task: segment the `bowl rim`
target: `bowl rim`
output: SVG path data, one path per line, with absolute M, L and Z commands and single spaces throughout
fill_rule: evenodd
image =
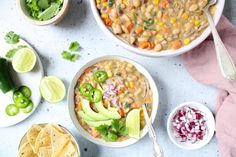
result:
M 180 148 L 187 150 L 196 150 L 201 148 L 207 145 L 213 137 L 215 132 L 215 119 L 213 115 L 213 114 L 208 107 L 201 103 L 193 101 L 190 101 L 182 103 L 174 108 L 169 115 L 167 122 L 167 132 L 169 137 L 172 142 L 173 143 Z M 210 126 L 208 132 L 208 136 L 204 140 L 199 143 L 187 146 L 188 145 L 181 145 L 173 135 L 171 128 L 171 122 L 178 109 L 179 109 L 185 106 L 192 106 L 196 107 L 201 111 L 206 114 L 206 115 L 208 119 L 208 126 Z
M 151 115 L 152 124 L 157 116 L 157 112 L 159 104 L 159 95 L 158 90 L 156 84 L 154 80 L 150 74 L 143 66 L 136 62 L 128 58 L 116 55 L 106 55 L 104 56 L 97 57 L 88 61 L 80 68 L 74 76 L 73 79 L 70 84 L 67 97 L 68 101 L 69 114 L 74 125 L 77 129 L 80 134 L 81 135 L 88 140 L 98 145 L 102 145 L 103 146 L 116 148 L 125 147 L 135 143 L 142 139 L 147 133 L 147 127 L 145 126 L 143 130 L 141 132 L 140 139 L 136 139 L 130 138 L 124 141 L 118 142 L 106 142 L 102 139 L 92 137 L 89 133 L 82 128 L 78 120 L 74 108 L 75 110 L 74 97 L 74 89 L 77 83 L 77 81 L 86 68 L 97 63 L 97 62 L 105 60 L 114 59 L 126 61 L 130 63 L 136 67 L 138 71 L 142 73 L 147 79 L 149 83 L 153 93 L 153 104 L 157 104 L 152 106 L 153 107 Z
M 57 23 L 57 21 L 59 22 L 64 16 L 67 13 L 69 5 L 69 0 L 63 0 L 63 4 L 61 9 L 58 13 L 57 15 L 52 18 L 48 20 L 42 21 L 34 19 L 29 15 L 26 15 L 26 14 L 23 8 L 24 7 L 26 10 L 26 6 L 24 6 L 23 7 L 21 2 L 21 1 L 25 1 L 26 0 L 17 0 L 17 6 L 18 10 L 20 13 L 26 20 L 35 25 L 41 26 Z
M 73 141 L 76 146 L 79 156 L 81 155 L 80 147 L 76 137 L 65 127 L 60 124 L 56 123 L 54 123 L 60 126 L 64 131 L 70 135 Z M 18 151 L 23 144 L 24 144 L 25 140 L 27 140 L 27 133 L 30 128 L 29 128 L 22 137 L 20 141 L 18 147 Z M 55 124 L 53 123 L 40 123 L 36 124 L 32 124 L 31 126 L 32 128 L 32 125 L 36 125 L 45 126 L 48 124 Z
M 92 12 L 97 23 L 102 31 L 115 42 L 119 44 L 120 46 L 124 48 L 130 52 L 143 56 L 150 57 L 172 57 L 177 56 L 184 53 L 189 51 L 201 44 L 210 34 L 211 32 L 209 25 L 205 30 L 199 37 L 194 40 L 188 45 L 176 50 L 170 50 L 172 49 L 160 51 L 159 52 L 152 50 L 148 50 L 134 47 L 127 43 L 127 42 L 116 35 L 106 26 L 102 20 L 96 7 L 96 3 L 95 0 L 90 0 L 90 4 Z M 216 3 L 217 10 L 216 8 L 216 13 L 214 17 L 215 25 L 217 25 L 220 19 L 223 12 L 224 7 L 225 3 L 225 0 L 218 0 L 217 5 Z

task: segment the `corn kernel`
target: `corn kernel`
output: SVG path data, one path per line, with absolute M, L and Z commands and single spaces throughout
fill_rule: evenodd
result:
M 170 21 L 172 24 L 176 23 L 177 22 L 176 18 L 171 18 Z
M 201 22 L 199 20 L 195 20 L 194 22 L 195 26 L 199 26 Z
M 134 88 L 135 83 L 132 81 L 130 83 L 129 81 L 129 86 L 130 88 Z
M 153 4 L 156 5 L 159 3 L 159 0 L 153 0 Z
M 160 21 L 159 26 L 164 26 L 164 24 L 165 23 L 161 22 Z
M 112 72 L 111 71 L 107 71 L 107 74 L 109 78 L 113 76 Z
M 184 44 L 187 45 L 190 43 L 190 39 L 189 38 L 185 38 L 187 39 L 184 39 Z
M 154 23 L 157 23 L 158 21 L 156 17 L 154 20 Z
M 161 26 L 157 25 L 156 27 L 156 31 L 160 31 L 161 30 Z
M 122 0 L 123 4 L 127 4 L 127 0 Z
M 129 83 L 127 82 L 125 82 L 125 86 L 128 87 L 129 85 Z
M 103 4 L 102 2 L 102 6 L 107 7 L 108 5 L 107 1 L 106 3 L 105 1 Z
M 101 0 L 96 0 L 97 4 L 100 4 L 101 2 Z
M 100 16 L 104 19 L 108 18 L 108 14 L 103 14 Z
M 157 33 L 156 38 L 160 40 L 163 39 L 163 35 L 159 34 L 158 35 Z
M 186 20 L 189 18 L 189 14 L 185 12 L 185 13 L 182 14 L 182 18 Z

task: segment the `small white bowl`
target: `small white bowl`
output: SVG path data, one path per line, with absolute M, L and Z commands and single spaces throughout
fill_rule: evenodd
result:
M 215 120 L 213 115 L 211 111 L 204 105 L 200 103 L 196 102 L 186 102 L 179 105 L 170 113 L 167 124 L 167 130 L 169 137 L 174 144 L 183 149 L 190 150 L 194 150 L 199 149 L 203 147 L 209 143 L 213 136 L 215 131 Z M 183 107 L 185 106 L 195 107 L 199 110 L 202 111 L 205 115 L 207 120 L 206 124 L 207 124 L 208 129 L 207 133 L 203 139 L 203 140 L 197 142 L 193 144 L 188 143 L 184 142 L 179 142 L 175 137 L 173 134 L 173 132 L 172 127 L 173 129 L 172 123 L 173 117 L 176 115 L 177 111 Z
M 74 98 L 75 94 L 74 93 L 75 87 L 79 78 L 83 73 L 85 69 L 91 66 L 100 61 L 112 59 L 122 60 L 127 62 L 130 63 L 136 67 L 138 71 L 142 73 L 147 79 L 150 85 L 150 87 L 153 93 L 153 106 L 152 110 L 151 117 L 150 116 L 152 123 L 153 123 L 157 114 L 158 107 L 159 103 L 159 96 L 157 88 L 155 83 L 153 79 L 146 69 L 144 67 L 137 63 L 131 60 L 124 57 L 107 55 L 109 56 L 105 56 L 93 59 L 88 62 L 81 68 L 79 70 L 74 77 L 70 85 L 68 92 L 68 105 L 70 116 L 75 126 L 81 135 L 88 140 L 96 144 L 105 146 L 110 147 L 123 147 L 128 146 L 137 142 L 147 134 L 147 127 L 145 126 L 143 130 L 141 132 L 140 139 L 138 140 L 131 138 L 128 139 L 124 141 L 118 142 L 107 142 L 102 139 L 96 138 L 90 135 L 87 131 L 82 128 L 77 118 L 75 111 L 75 105 Z
M 141 55 L 151 57 L 171 57 L 179 55 L 189 51 L 194 48 L 200 44 L 210 35 L 211 31 L 209 27 L 202 33 L 202 35 L 197 38 L 188 45 L 176 50 L 165 50 L 158 52 L 157 52 L 153 50 L 148 50 L 134 47 L 118 36 L 114 34 L 113 33 L 104 23 L 101 18 L 98 10 L 97 9 L 95 0 L 90 0 L 90 3 L 93 14 L 101 30 L 109 37 L 114 41 L 118 43 L 119 45 L 128 50 L 131 52 Z M 225 0 L 218 0 L 217 4 L 216 5 L 216 10 L 215 14 L 214 19 L 216 26 L 219 21 L 222 14 L 224 8 Z
M 48 20 L 42 21 L 34 19 L 31 17 L 26 7 L 25 2 L 27 0 L 17 0 L 17 3 L 18 9 L 21 15 L 28 21 L 35 25 L 43 26 L 45 25 L 56 24 L 60 22 L 65 16 L 67 13 L 69 9 L 69 0 L 64 0 L 63 3 L 61 10 L 60 10 L 56 16 Z

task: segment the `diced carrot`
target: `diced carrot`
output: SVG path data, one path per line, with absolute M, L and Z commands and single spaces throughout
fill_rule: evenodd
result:
M 130 23 L 130 25 L 129 23 L 127 27 L 130 32 L 133 27 L 134 26 L 133 23 Z
M 123 89 L 119 89 L 121 90 L 118 90 L 118 94 L 122 94 L 124 92 Z
M 106 25 L 111 27 L 113 22 L 110 18 L 109 18 L 108 18 L 104 19 L 105 26 Z
M 171 31 L 171 29 L 169 27 L 165 26 L 164 25 L 163 30 L 165 33 L 170 33 Z
M 144 32 L 143 28 L 139 27 L 137 28 L 136 28 L 135 32 L 138 34 L 142 34 L 143 30 Z
M 82 110 L 82 105 L 81 101 L 78 105 L 78 109 L 81 110 Z
M 159 2 L 159 6 L 162 8 L 166 8 L 170 5 L 169 4 L 168 0 L 162 0 Z
M 131 105 L 135 108 L 140 108 L 141 107 L 141 103 L 137 102 L 136 102 Z
M 150 97 L 146 97 L 144 100 L 144 102 L 149 103 L 153 102 L 152 101 Z
M 156 45 L 154 41 L 153 42 L 152 40 L 151 47 L 153 50 Z
M 139 47 L 143 49 L 149 48 L 150 44 L 150 43 L 146 41 L 141 41 L 143 42 L 139 42 Z
M 177 49 L 181 48 L 182 45 L 180 41 L 173 41 L 172 43 L 172 47 L 173 49 Z
M 122 109 L 121 107 L 118 111 L 118 112 L 121 116 L 122 118 L 125 114 L 123 107 Z
M 86 68 L 84 72 L 85 74 L 89 73 L 92 69 L 92 67 L 87 67 L 89 68 Z

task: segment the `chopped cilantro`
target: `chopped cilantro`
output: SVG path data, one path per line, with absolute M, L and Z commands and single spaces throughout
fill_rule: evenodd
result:
M 105 125 L 100 125 L 100 126 L 95 128 L 101 135 L 102 136 L 104 140 L 108 141 L 112 141 L 113 142 L 118 140 L 119 136 L 124 135 L 122 136 L 126 136 L 128 133 L 128 131 L 126 127 L 125 128 L 125 123 L 123 121 L 119 120 L 113 120 L 111 126 Z
M 61 54 L 64 59 L 74 62 L 81 57 L 79 54 L 75 54 L 64 50 Z
M 80 44 L 76 41 L 72 42 L 71 42 L 69 46 L 69 50 L 74 51 L 78 51 L 80 48 Z
M 58 14 L 58 13 L 61 9 L 63 2 L 63 0 L 26 0 L 26 5 L 29 12 L 32 17 L 37 20 L 47 20 L 52 18 Z
M 19 49 L 27 47 L 28 46 L 22 45 L 20 45 L 16 48 L 10 49 L 6 54 L 5 56 L 8 58 L 12 58 Z
M 11 31 L 7 33 L 4 38 L 7 43 L 10 44 L 15 44 L 19 42 L 20 36 L 16 34 L 12 31 Z

